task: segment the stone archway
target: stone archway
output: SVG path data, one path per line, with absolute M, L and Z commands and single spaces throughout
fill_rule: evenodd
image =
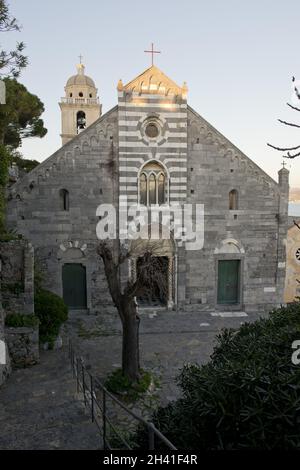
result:
M 133 254 L 133 256 L 130 260 L 129 267 L 129 275 L 132 279 L 136 279 L 138 268 L 138 259 L 146 250 L 150 251 L 155 256 L 166 259 L 167 265 L 166 273 L 167 279 L 167 290 L 166 307 L 171 310 L 176 302 L 176 276 L 175 261 L 176 259 L 174 243 L 172 239 L 151 240 L 144 240 L 138 239 L 131 242 L 130 250 Z

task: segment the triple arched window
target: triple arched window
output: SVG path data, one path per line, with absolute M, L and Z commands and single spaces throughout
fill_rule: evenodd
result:
M 154 162 L 151 162 L 146 165 L 143 168 L 139 178 L 139 200 L 140 204 L 147 205 L 154 205 L 156 204 L 161 205 L 166 202 L 167 190 L 167 180 L 164 168 L 158 163 Z

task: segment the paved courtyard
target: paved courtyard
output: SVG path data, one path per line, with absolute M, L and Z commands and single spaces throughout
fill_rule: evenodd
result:
M 68 321 L 63 330 L 64 346 L 62 350 L 41 352 L 41 363 L 28 369 L 16 370 L 0 390 L 0 449 L 99 449 L 99 439 L 95 425 L 91 422 L 88 414 L 84 409 L 81 399 L 75 393 L 75 383 L 71 373 L 67 350 L 68 337 L 71 337 L 76 351 L 83 357 L 86 364 L 91 367 L 92 373 L 103 381 L 110 372 L 121 365 L 121 337 L 120 320 L 113 314 L 94 316 L 81 313 L 71 313 Z M 150 371 L 158 378 L 159 386 L 144 398 L 129 406 L 143 416 L 148 417 L 151 409 L 177 398 L 180 392 L 176 386 L 175 379 L 180 368 L 187 362 L 205 363 L 209 358 L 214 346 L 216 334 L 224 327 L 238 328 L 242 322 L 255 320 L 258 316 L 253 314 L 248 316 L 228 316 L 228 313 L 223 316 L 207 313 L 187 313 L 156 311 L 141 313 L 140 338 L 141 366 Z M 123 413 L 111 406 L 109 412 L 117 425 L 128 427 Z
M 161 386 L 159 393 L 159 401 L 163 404 L 178 397 L 178 390 L 175 383 L 175 378 L 178 374 L 179 369 L 186 363 L 196 362 L 200 364 L 207 362 L 213 350 L 217 333 L 224 327 L 236 328 L 246 321 L 257 319 L 257 315 L 246 316 L 242 313 L 224 313 L 225 317 L 209 313 L 182 313 L 157 310 L 153 313 L 141 313 L 140 334 L 140 346 L 141 366 L 146 369 L 152 371 L 159 379 Z M 79 354 L 83 356 L 87 365 L 91 366 L 93 373 L 103 381 L 112 370 L 121 366 L 121 326 L 119 318 L 114 315 L 92 316 L 75 313 L 71 315 L 65 330 L 72 339 Z M 228 315 L 237 315 L 233 317 Z

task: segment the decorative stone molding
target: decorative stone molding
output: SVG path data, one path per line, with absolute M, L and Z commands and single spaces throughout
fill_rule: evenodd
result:
M 118 89 L 120 91 L 141 94 L 156 94 L 154 93 L 162 94 L 166 96 L 175 95 L 180 95 L 184 99 L 186 99 L 187 92 L 188 90 L 185 81 L 182 87 L 180 87 L 172 80 L 168 77 L 159 69 L 153 65 L 143 73 L 130 82 L 126 86 L 122 86 L 119 80 Z
M 60 244 L 59 248 L 62 252 L 66 252 L 67 250 L 68 249 L 73 248 L 81 250 L 84 253 L 87 249 L 87 245 L 88 244 L 84 243 L 81 245 L 80 246 L 80 241 L 76 240 L 77 241 L 68 241 L 61 244 Z
M 228 253 L 237 254 L 245 254 L 245 250 L 244 249 L 241 245 L 239 241 L 233 238 L 228 238 L 223 240 L 219 243 L 217 248 L 215 248 L 214 254 L 224 254 Z

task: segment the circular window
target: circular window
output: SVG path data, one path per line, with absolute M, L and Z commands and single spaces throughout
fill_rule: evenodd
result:
M 295 253 L 295 256 L 298 261 L 300 261 L 300 248 L 298 248 Z
M 79 97 L 83 97 L 83 93 L 81 92 L 79 92 Z
M 156 138 L 158 136 L 159 132 L 159 130 L 155 123 L 150 123 L 146 126 L 145 131 L 146 135 L 150 138 Z

